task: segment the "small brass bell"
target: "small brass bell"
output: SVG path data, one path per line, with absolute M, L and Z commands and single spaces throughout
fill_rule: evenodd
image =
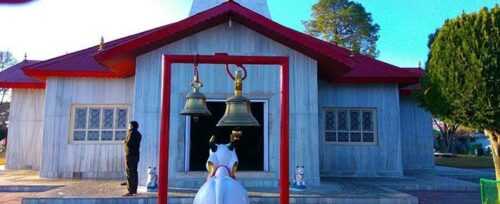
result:
M 251 109 L 250 102 L 247 98 L 242 96 L 242 75 L 241 71 L 237 71 L 235 78 L 235 87 L 234 96 L 229 97 L 226 101 L 226 107 L 224 116 L 220 120 L 217 124 L 218 127 L 231 126 L 231 127 L 254 126 L 259 126 L 258 122 L 252 114 Z
M 192 92 L 188 93 L 186 97 L 186 100 L 184 108 L 181 112 L 180 114 L 189 116 L 193 117 L 195 121 L 201 116 L 211 116 L 211 112 L 207 109 L 206 99 L 205 95 L 200 92 L 199 89 L 203 86 L 201 82 L 198 78 L 198 74 L 195 74 L 194 79 L 192 83 Z

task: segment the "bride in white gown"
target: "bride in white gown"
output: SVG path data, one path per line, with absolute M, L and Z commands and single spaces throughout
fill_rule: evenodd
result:
M 247 192 L 241 184 L 235 180 L 235 174 L 237 169 L 238 161 L 233 142 L 239 139 L 240 132 L 234 130 L 231 136 L 231 143 L 227 144 L 215 144 L 215 139 L 213 136 L 210 140 L 210 144 L 209 157 L 206 165 L 209 174 L 207 179 L 197 193 L 194 200 L 194 204 L 248 204 L 249 201 Z

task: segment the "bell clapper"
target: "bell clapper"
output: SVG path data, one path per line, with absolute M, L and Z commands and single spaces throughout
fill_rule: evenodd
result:
M 197 123 L 199 121 L 199 117 L 197 116 L 192 116 L 192 118 L 193 122 Z

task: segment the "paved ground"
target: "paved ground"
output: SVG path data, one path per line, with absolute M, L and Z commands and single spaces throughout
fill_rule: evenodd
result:
M 0 203 L 5 204 L 20 204 L 22 199 L 22 197 L 30 196 L 33 194 L 31 193 L 15 193 L 11 192 L 7 193 L 3 192 L 5 193 L 0 192 Z
M 350 197 L 364 198 L 379 197 L 397 198 L 398 196 L 407 198 L 418 197 L 420 204 L 431 204 L 435 203 L 456 204 L 471 204 L 480 203 L 479 187 L 478 182 L 471 183 L 467 181 L 474 181 L 481 177 L 492 177 L 493 170 L 467 170 L 443 167 L 437 167 L 434 175 L 414 175 L 401 178 L 325 178 L 322 186 L 318 188 L 313 188 L 308 191 L 306 196 L 317 197 L 339 197 L 343 198 Z M 36 171 L 10 171 L 0 170 L 0 203 L 13 204 L 21 203 L 21 197 L 56 197 L 81 196 L 118 197 L 125 192 L 125 188 L 119 185 L 120 181 L 114 180 L 82 180 L 60 179 L 43 179 L 38 177 Z M 27 185 L 31 187 L 42 186 L 60 186 L 51 190 L 42 190 L 45 192 L 19 192 L 11 193 L 1 192 L 7 189 L 22 189 Z M 251 196 L 266 197 L 274 197 L 278 196 L 276 189 L 249 189 Z M 181 197 L 192 197 L 195 193 L 197 189 L 171 189 L 170 195 Z M 293 193 L 291 197 L 299 197 L 304 196 L 304 193 Z M 142 193 L 141 197 L 153 197 L 157 195 Z
M 419 204 L 481 204 L 480 197 L 480 192 L 478 191 L 466 192 L 468 191 L 405 191 L 405 192 L 414 196 L 418 197 L 419 200 Z
M 466 192 L 462 191 L 431 191 L 433 192 L 425 191 L 404 191 L 419 198 L 420 204 L 439 204 L 443 203 L 450 204 L 479 204 L 481 198 L 479 189 L 476 191 L 470 191 Z M 478 185 L 480 178 L 495 179 L 495 174 L 494 169 L 464 169 L 441 166 L 436 166 L 435 173 L 440 176 L 457 179 L 470 182 Z
M 440 166 L 436 166 L 436 174 L 442 176 L 450 177 L 475 183 L 479 183 L 479 179 L 482 178 L 491 179 L 495 179 L 495 174 L 494 169 L 463 169 L 448 167 Z

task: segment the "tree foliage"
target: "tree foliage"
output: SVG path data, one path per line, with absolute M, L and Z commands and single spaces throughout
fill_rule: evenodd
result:
M 312 7 L 312 19 L 304 22 L 306 32 L 312 35 L 323 39 L 329 42 L 334 43 L 352 50 L 357 53 L 365 54 L 373 57 L 377 56 L 379 52 L 376 47 L 376 43 L 379 37 L 378 35 L 379 25 L 372 22 L 371 14 L 365 11 L 364 7 L 360 4 L 349 0 L 321 0 Z
M 0 71 L 1 71 L 17 63 L 16 59 L 13 56 L 9 51 L 0 51 Z M 9 96 L 9 89 L 5 88 L 0 88 L 0 105 L 4 103 L 7 96 L 8 94 Z
M 17 62 L 13 56 L 9 51 L 0 51 L 0 71 L 9 67 L 13 65 Z
M 0 88 L 0 141 L 4 139 L 7 135 L 7 124 L 9 113 L 9 109 L 10 103 L 5 103 L 5 100 L 9 94 L 9 89 L 5 88 Z M 6 51 L 0 51 L 0 71 L 1 71 L 13 65 L 17 62 L 16 60 L 10 52 Z M 1 144 L 0 147 L 0 152 L 2 152 L 4 148 Z
M 437 138 L 436 138 L 438 149 L 437 147 L 438 152 L 447 153 L 454 153 L 454 149 L 453 148 L 456 138 L 457 134 L 457 130 L 459 129 L 460 125 L 451 123 L 444 122 L 434 118 L 432 121 L 433 121 L 435 127 L 437 127 L 439 134 Z
M 470 14 L 463 14 L 455 19 L 447 20 L 443 26 L 430 39 L 430 51 L 427 64 L 427 72 L 422 84 L 423 90 L 419 95 L 420 102 L 438 118 L 478 129 L 489 129 L 496 131 L 500 130 L 500 69 L 499 65 L 500 59 L 500 8 L 498 5 L 490 10 L 483 8 L 479 12 Z

